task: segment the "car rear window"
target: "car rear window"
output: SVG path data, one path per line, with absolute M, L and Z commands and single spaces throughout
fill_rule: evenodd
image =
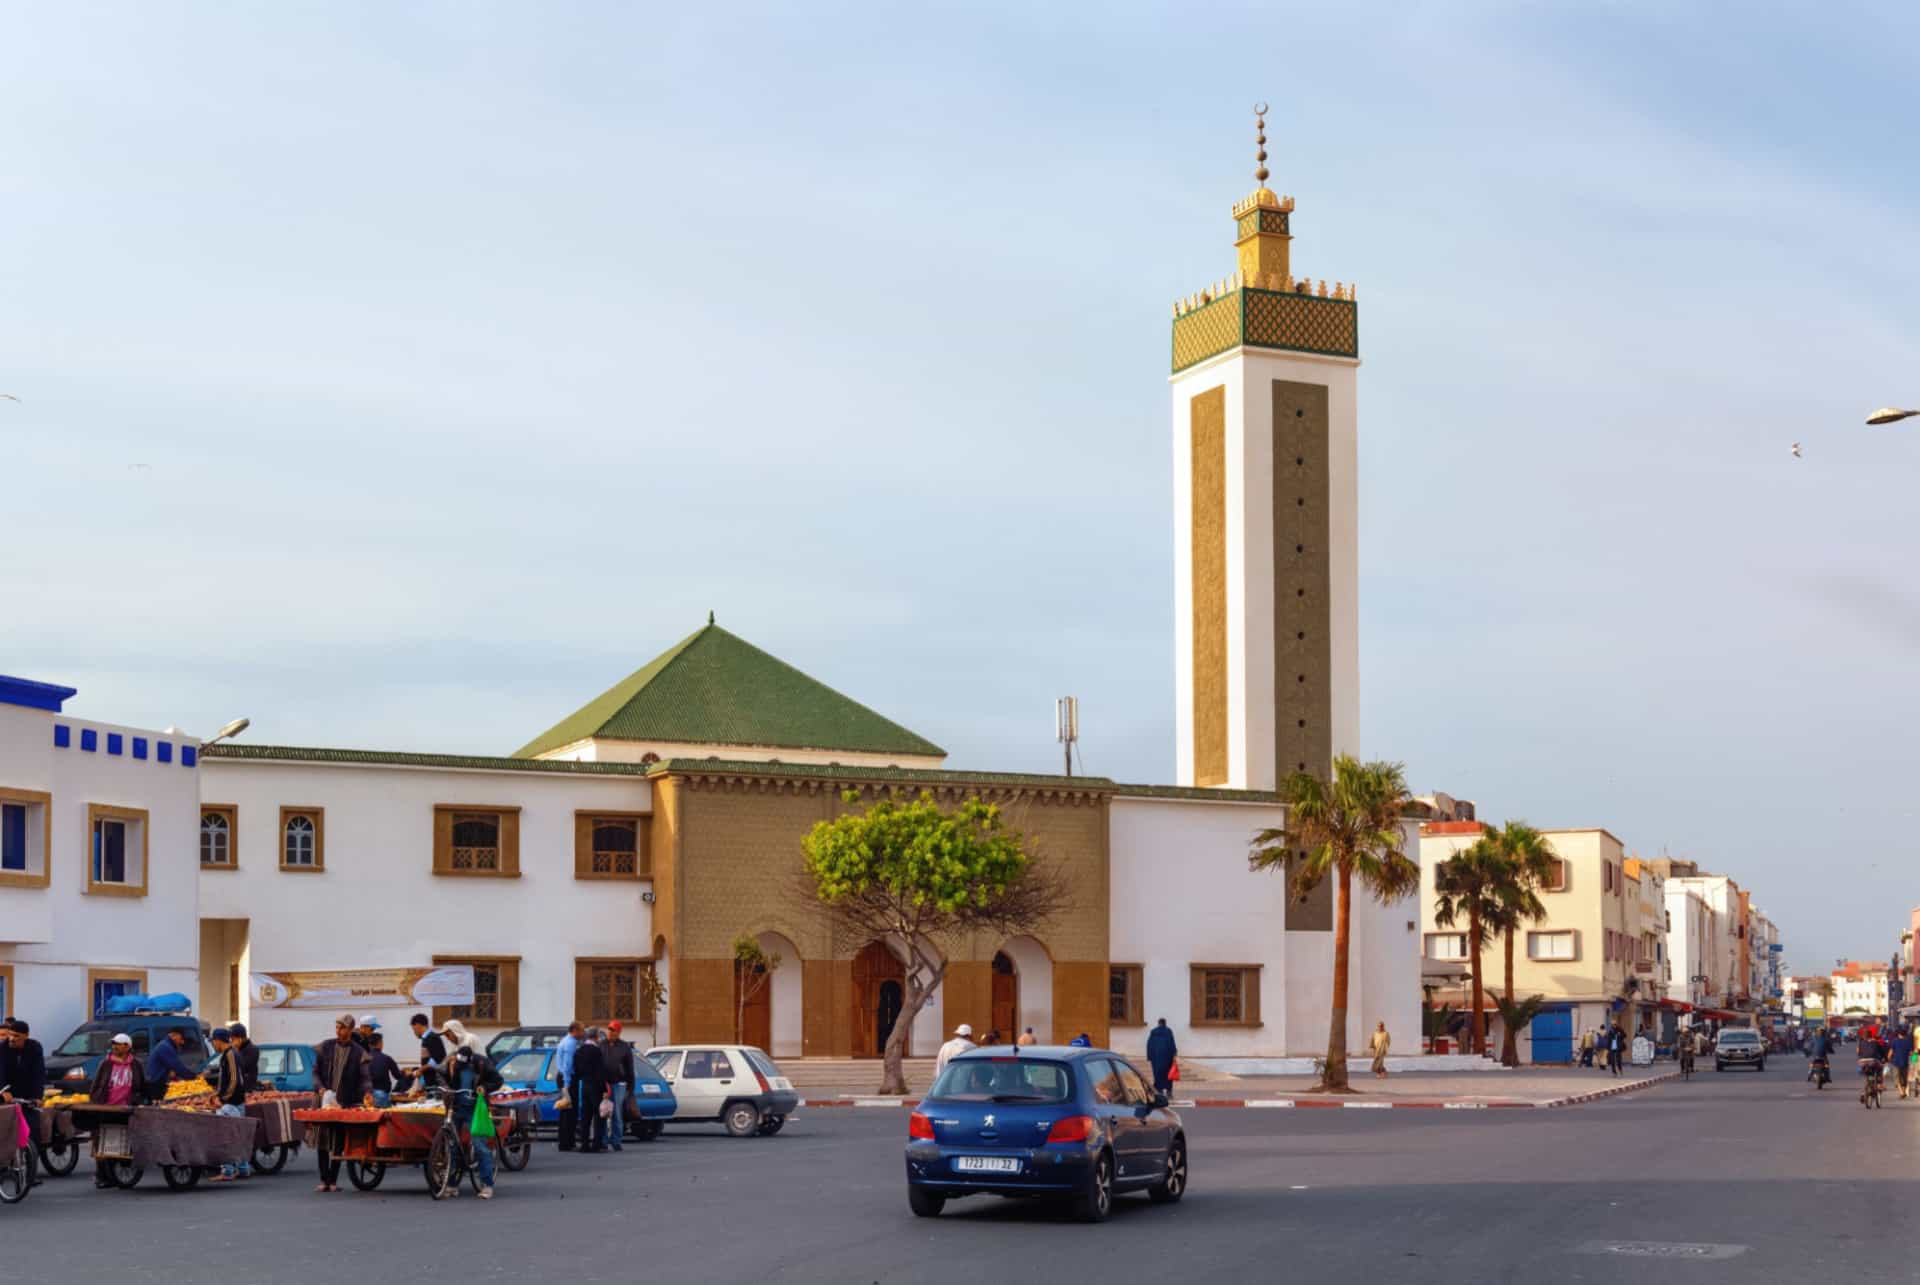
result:
M 1030 1058 L 994 1057 L 962 1059 L 951 1062 L 929 1093 L 931 1098 L 960 1101 L 1059 1103 L 1070 1099 L 1071 1075 L 1064 1063 Z
M 761 1049 L 748 1047 L 742 1050 L 752 1066 L 764 1076 L 770 1078 L 781 1078 L 783 1074 L 772 1060 Z
M 504 1080 L 518 1082 L 531 1082 L 540 1079 L 548 1054 L 542 1050 L 523 1050 L 508 1055 L 497 1063 L 497 1070 Z

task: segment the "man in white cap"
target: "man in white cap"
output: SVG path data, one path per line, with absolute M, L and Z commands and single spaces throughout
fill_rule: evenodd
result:
M 969 1023 L 962 1023 L 955 1028 L 954 1037 L 942 1045 L 937 1053 L 935 1073 L 936 1077 L 943 1072 L 951 1059 L 977 1047 L 972 1038 L 973 1032 Z

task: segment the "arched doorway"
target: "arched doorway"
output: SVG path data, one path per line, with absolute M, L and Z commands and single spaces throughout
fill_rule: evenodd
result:
M 1005 1042 L 1012 1043 L 1019 1035 L 1019 977 L 1017 967 L 1012 959 L 1003 951 L 995 954 L 992 961 L 991 1026 Z
M 1022 1031 L 1030 1026 L 1042 1043 L 1071 1038 L 1072 1033 L 1058 1033 L 1053 1030 L 1053 988 L 1052 961 L 1045 947 L 1032 936 L 1017 936 L 1005 941 L 994 959 L 993 976 L 994 1022 L 1011 1041 Z M 1001 961 L 1003 957 L 1010 964 L 1013 973 L 1007 993 L 1014 1013 L 1010 1022 L 1002 1025 L 1002 990 Z
M 736 964 L 734 1001 L 739 1014 L 741 1042 L 764 1050 L 776 1056 L 800 1056 L 803 1050 L 803 964 L 792 941 L 778 932 L 762 932 L 755 939 L 766 957 L 779 960 L 769 974 L 749 974 Z
M 904 1006 L 905 969 L 901 960 L 883 941 L 870 942 L 854 957 L 852 968 L 854 1023 L 852 1046 L 855 1057 L 879 1057 L 884 1050 L 885 1044 Z

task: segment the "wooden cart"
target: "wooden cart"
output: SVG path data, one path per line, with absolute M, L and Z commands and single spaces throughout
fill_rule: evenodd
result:
M 344 1163 L 349 1182 L 360 1192 L 379 1188 L 389 1167 L 419 1165 L 431 1191 L 435 1185 L 427 1169 L 434 1142 L 446 1119 L 445 1111 L 396 1108 L 314 1108 L 293 1111 L 293 1119 L 309 1126 L 308 1140 L 318 1152 Z M 514 1172 L 525 1168 L 531 1157 L 532 1132 L 526 1123 L 531 1095 L 503 1095 L 490 1102 L 496 1131 L 496 1155 L 501 1166 Z
M 120 1107 L 80 1103 L 71 1108 L 77 1123 L 90 1131 L 96 1172 L 110 1188 L 131 1189 L 139 1184 L 147 1167 L 157 1167 L 170 1190 L 181 1191 L 196 1187 L 203 1176 L 225 1165 L 242 1163 L 250 1157 L 258 1125 L 252 1120 L 152 1106 Z

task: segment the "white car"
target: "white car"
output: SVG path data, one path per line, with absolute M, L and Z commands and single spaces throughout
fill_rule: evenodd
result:
M 720 1121 L 734 1137 L 769 1136 L 778 1132 L 799 1104 L 799 1096 L 771 1058 L 760 1048 L 730 1044 L 685 1044 L 654 1047 L 644 1055 L 671 1085 L 678 1105 L 670 1123 Z

